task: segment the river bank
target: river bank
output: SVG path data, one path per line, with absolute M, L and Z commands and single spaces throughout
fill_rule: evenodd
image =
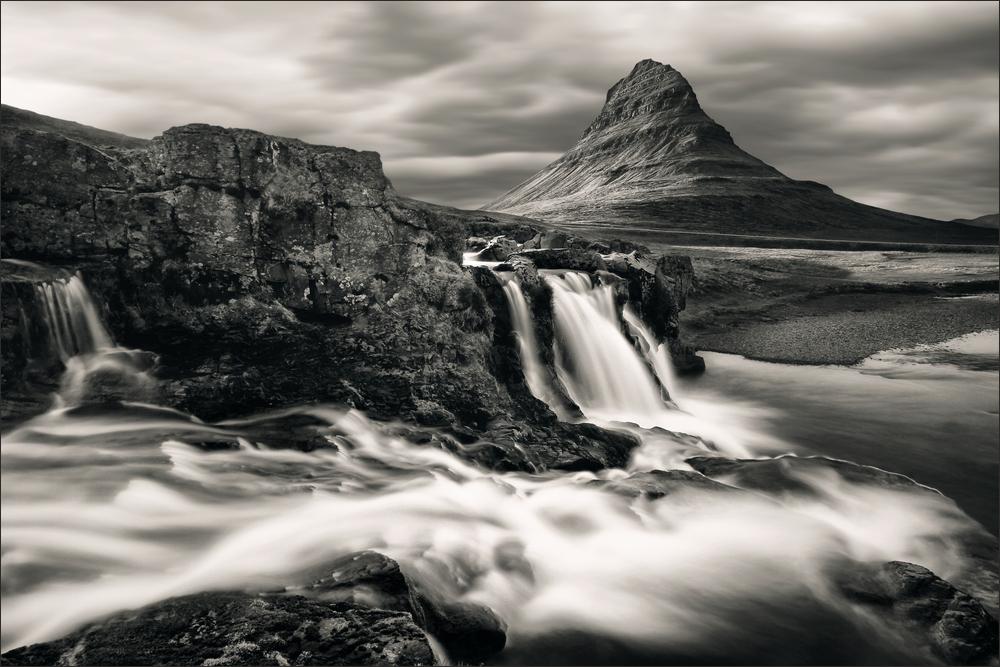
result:
M 796 364 L 826 364 L 851 365 L 883 350 L 937 343 L 978 331 L 993 330 L 1000 326 L 997 291 L 998 260 L 996 255 L 940 253 L 858 252 L 684 247 L 673 250 L 691 254 L 696 276 L 688 307 L 681 319 L 682 336 L 700 350 L 737 354 L 751 359 Z

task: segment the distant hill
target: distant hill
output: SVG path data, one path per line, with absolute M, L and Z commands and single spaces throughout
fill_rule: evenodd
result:
M 866 206 L 836 194 L 827 186 L 809 181 L 796 181 L 740 149 L 727 131 L 704 113 L 689 83 L 674 68 L 646 59 L 609 90 L 605 106 L 581 138 L 564 156 L 481 209 L 534 217 L 569 228 L 622 227 L 706 233 L 893 242 L 996 244 L 999 235 L 986 229 L 958 225 Z
M 0 105 L 0 121 L 6 129 L 28 129 L 48 132 L 75 140 L 93 147 L 110 146 L 121 148 L 137 148 L 147 144 L 148 140 L 129 136 L 39 114 L 7 105 Z
M 988 214 L 972 219 L 955 219 L 950 222 L 954 223 L 985 228 L 996 229 L 1000 228 L 1000 214 Z

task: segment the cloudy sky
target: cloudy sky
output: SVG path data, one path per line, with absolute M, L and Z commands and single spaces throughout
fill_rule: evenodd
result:
M 253 129 L 312 142 L 378 151 L 397 190 L 409 197 L 475 209 L 522 181 L 569 149 L 601 108 L 607 90 L 645 57 L 670 64 L 689 80 L 708 114 L 728 129 L 739 146 L 793 178 L 818 181 L 857 201 L 943 220 L 998 212 L 998 2 L 23 2 L 2 2 L 2 101 L 6 104 L 147 139 L 172 126 L 195 122 Z

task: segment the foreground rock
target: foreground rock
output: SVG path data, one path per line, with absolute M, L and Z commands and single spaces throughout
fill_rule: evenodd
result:
M 376 610 L 347 603 L 325 603 L 294 596 L 259 596 L 242 593 L 202 593 L 168 600 L 91 625 L 59 640 L 16 649 L 3 654 L 4 663 L 11 665 L 343 665 L 432 665 L 435 659 L 425 636 L 406 612 Z
M 998 647 L 997 622 L 975 598 L 961 591 L 922 566 L 896 561 L 857 568 L 841 575 L 840 590 L 851 600 L 877 614 L 881 620 L 897 627 L 900 632 L 907 634 L 924 649 L 950 665 L 987 665 L 996 660 Z
M 506 625 L 492 610 L 480 605 L 445 600 L 412 584 L 403 574 L 395 561 L 377 552 L 365 551 L 348 555 L 324 566 L 330 573 L 308 586 L 290 588 L 288 592 L 299 593 L 309 598 L 326 602 L 339 602 L 346 601 L 376 609 L 403 611 L 410 614 L 416 624 L 425 630 L 441 643 L 450 659 L 465 664 L 480 664 L 503 649 L 506 642 Z

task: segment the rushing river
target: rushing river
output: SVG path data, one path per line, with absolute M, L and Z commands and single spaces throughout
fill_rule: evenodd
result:
M 310 406 L 212 424 L 165 408 L 135 404 L 73 407 L 71 382 L 65 405 L 4 434 L 2 448 L 3 650 L 58 637 L 107 614 L 183 594 L 220 589 L 276 590 L 308 584 L 323 564 L 350 552 L 372 548 L 398 561 L 405 574 L 445 598 L 486 604 L 508 623 L 508 645 L 501 662 L 853 663 L 907 664 L 918 657 L 906 646 L 866 632 L 872 620 L 837 592 L 833 574 L 845 564 L 900 560 L 924 565 L 946 579 L 968 567 L 954 540 L 969 524 L 945 497 L 853 484 L 824 471 L 797 473 L 814 494 L 797 498 L 688 489 L 656 500 L 615 495 L 597 485 L 651 469 L 692 470 L 683 460 L 692 456 L 766 457 L 786 453 L 825 454 L 908 474 L 923 484 L 944 488 L 996 532 L 996 370 L 970 370 L 942 362 L 920 365 L 888 358 L 851 369 L 768 366 L 722 355 L 707 355 L 708 372 L 700 379 L 677 381 L 649 333 L 628 315 L 633 341 L 623 336 L 605 291 L 585 276 L 550 276 L 562 345 L 557 354 L 559 379 L 590 420 L 637 433 L 643 441 L 626 469 L 599 472 L 496 473 L 466 463 L 456 441 L 447 449 L 411 443 L 402 424 L 372 423 L 363 414 L 337 406 Z M 326 446 L 299 452 L 284 441 L 305 430 Z M 79 353 L 101 361 L 129 356 L 105 343 Z M 531 381 L 540 387 L 553 379 L 541 373 Z M 530 334 L 530 318 L 522 317 L 522 338 Z M 528 341 L 521 354 L 535 354 Z
M 760 427 L 789 444 L 799 455 L 825 455 L 904 474 L 947 495 L 995 535 L 998 531 L 998 500 L 1000 496 L 1000 378 L 997 370 L 1000 342 L 996 331 L 971 335 L 955 341 L 879 354 L 854 367 L 822 366 L 796 366 L 752 361 L 731 355 L 704 352 L 709 371 L 700 377 L 681 380 L 684 396 L 744 402 L 755 409 Z

